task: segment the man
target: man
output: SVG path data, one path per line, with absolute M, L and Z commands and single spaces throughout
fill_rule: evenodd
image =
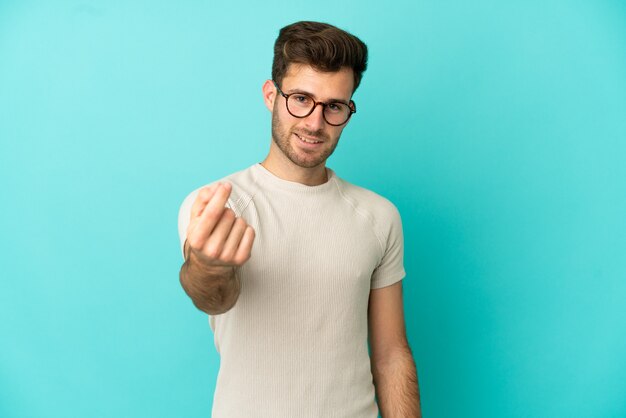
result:
M 348 417 L 376 418 L 379 410 L 383 418 L 421 417 L 415 365 L 405 334 L 401 281 L 405 274 L 403 266 L 403 242 L 401 220 L 395 205 L 377 194 L 344 181 L 325 165 L 356 107 L 351 98 L 366 68 L 367 48 L 357 37 L 330 25 L 314 22 L 298 22 L 281 29 L 275 44 L 272 78 L 263 85 L 263 98 L 272 115 L 272 139 L 266 160 L 191 193 L 183 202 L 179 216 L 179 230 L 185 261 L 180 272 L 181 284 L 197 308 L 209 314 L 209 320 L 221 358 L 213 409 L 213 418 L 302 418 Z

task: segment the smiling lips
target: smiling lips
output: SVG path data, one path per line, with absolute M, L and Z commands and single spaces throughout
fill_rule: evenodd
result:
M 323 142 L 315 139 L 308 139 L 294 132 L 294 135 L 298 137 L 301 141 L 307 144 L 319 144 Z

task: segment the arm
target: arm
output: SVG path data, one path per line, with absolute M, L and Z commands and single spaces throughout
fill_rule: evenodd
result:
M 422 418 L 416 369 L 412 354 L 406 337 L 402 299 L 402 281 L 389 286 L 378 289 L 371 289 L 370 296 L 368 314 L 370 348 L 372 370 L 379 408 L 383 418 Z
M 232 186 L 216 184 L 201 190 L 191 209 L 191 217 L 184 246 L 185 261 L 180 270 L 179 278 L 182 286 L 197 308 L 211 315 L 224 313 L 234 306 L 240 291 L 240 283 L 234 268 L 241 265 L 249 259 L 255 231 L 241 218 L 237 218 L 232 210 L 225 207 Z
M 234 268 L 213 267 L 205 264 L 200 261 L 197 255 L 191 254 L 189 242 L 185 241 L 185 261 L 181 267 L 179 276 L 181 285 L 196 307 L 200 310 L 211 315 L 215 315 L 223 313 L 233 307 L 239 295 L 240 289 L 240 281 L 234 272 Z

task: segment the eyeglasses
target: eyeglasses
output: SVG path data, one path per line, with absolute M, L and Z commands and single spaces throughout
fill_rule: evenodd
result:
M 351 99 L 350 104 L 339 102 L 330 102 L 328 103 L 315 101 L 312 97 L 304 93 L 297 93 L 286 94 L 282 92 L 274 80 L 277 90 L 286 100 L 286 108 L 291 115 L 297 118 L 304 118 L 312 114 L 317 105 L 322 105 L 324 119 L 329 125 L 336 126 L 340 126 L 347 123 L 353 113 L 356 113 L 356 108 L 354 103 Z

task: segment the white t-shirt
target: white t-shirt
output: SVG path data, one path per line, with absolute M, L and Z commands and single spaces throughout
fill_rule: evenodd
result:
M 258 163 L 221 180 L 230 182 L 233 187 L 227 206 L 256 230 L 251 259 L 236 271 L 241 279 L 241 293 L 234 307 L 224 314 L 209 317 L 216 347 L 221 359 L 213 406 L 213 418 L 322 418 L 376 418 L 378 413 L 367 345 L 368 327 L 367 310 L 370 290 L 391 285 L 404 277 L 402 224 L 399 213 L 391 202 L 375 193 L 342 180 L 328 167 L 328 182 L 317 186 L 309 186 L 280 179 Z M 198 188 L 186 197 L 179 211 L 179 233 L 182 251 L 190 216 L 190 210 L 198 192 Z

